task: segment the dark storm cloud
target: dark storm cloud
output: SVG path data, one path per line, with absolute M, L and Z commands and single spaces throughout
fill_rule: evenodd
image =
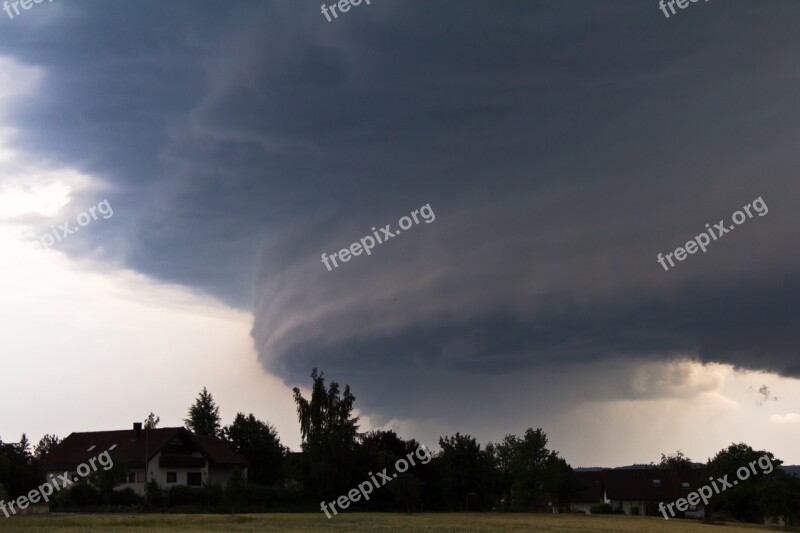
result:
M 62 3 L 63 18 L 41 33 L 18 24 L 0 42 L 0 51 L 48 70 L 48 88 L 41 106 L 19 109 L 16 119 L 28 127 L 30 144 L 112 181 L 116 187 L 115 222 L 124 228 L 105 236 L 130 266 L 154 276 L 193 285 L 246 308 L 255 300 L 254 336 L 262 362 L 290 383 L 305 382 L 312 365 L 358 387 L 368 407 L 380 411 L 417 392 L 443 399 L 477 377 L 486 377 L 485 386 L 503 392 L 503 382 L 489 377 L 532 376 L 545 367 L 685 357 L 800 375 L 790 327 L 797 322 L 798 86 L 795 55 L 800 8 L 794 1 L 707 3 L 666 21 L 654 2 L 380 1 L 327 23 L 314 2 L 139 2 L 135 7 L 97 2 Z M 771 210 L 665 273 L 656 261 L 656 253 L 667 253 L 760 195 Z M 438 217 L 329 273 L 318 260 L 428 202 Z

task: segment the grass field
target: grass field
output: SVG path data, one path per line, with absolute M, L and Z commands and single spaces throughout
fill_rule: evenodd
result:
M 483 532 L 532 532 L 663 533 L 751 533 L 770 530 L 765 527 L 745 525 L 708 525 L 692 520 L 664 520 L 660 518 L 607 515 L 584 516 L 578 515 L 516 514 L 428 514 L 350 513 L 327 519 L 323 513 L 313 514 L 206 515 L 150 514 L 128 515 L 60 515 L 21 516 L 8 519 L 0 517 L 0 531 L 75 532 L 89 531 L 134 532 L 142 531 L 153 532 L 184 531 L 211 532 L 278 531 L 306 532 L 351 531 Z

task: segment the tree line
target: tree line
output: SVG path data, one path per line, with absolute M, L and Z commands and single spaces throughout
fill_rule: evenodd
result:
M 92 486 L 77 489 L 87 492 L 82 500 L 96 505 L 121 502 L 133 508 L 161 508 L 175 504 L 191 504 L 208 511 L 318 510 L 320 501 L 331 501 L 347 493 L 369 477 L 414 452 L 421 444 L 414 439 L 404 439 L 393 431 L 359 431 L 359 418 L 353 414 L 356 399 L 349 386 L 342 388 L 336 381 L 326 382 L 323 372 L 313 369 L 310 396 L 305 398 L 299 388 L 292 389 L 301 433 L 301 451 L 295 454 L 282 444 L 275 428 L 251 414 L 237 413 L 230 425 L 223 425 L 217 403 L 205 386 L 188 409 L 185 425 L 193 434 L 218 436 L 248 461 L 248 483 L 232 477 L 227 486 L 189 490 L 185 487 L 174 487 L 167 493 L 151 482 L 144 500 L 129 491 L 123 495 L 113 487 L 124 479 L 124 465 L 97 484 L 106 488 L 94 495 Z M 546 511 L 550 505 L 565 512 L 583 488 L 570 464 L 554 450 L 550 449 L 547 434 L 540 428 L 529 428 L 521 435 L 506 435 L 502 441 L 481 446 L 473 436 L 459 433 L 439 438 L 439 450 L 427 464 L 417 464 L 363 501 L 353 504 L 353 510 L 413 511 Z M 776 468 L 767 476 L 756 477 L 714 497 L 707 509 L 707 519 L 729 517 L 753 523 L 772 516 L 784 516 L 791 523 L 800 512 L 800 480 L 778 468 L 783 462 L 764 450 L 757 451 L 744 444 L 734 444 L 716 454 L 704 466 L 693 463 L 681 452 L 661 456 L 661 463 L 648 465 L 675 470 L 705 468 L 704 476 L 722 476 L 768 453 Z M 0 499 L 17 498 L 42 482 L 37 460 L 61 441 L 58 437 L 46 434 L 33 449 L 24 434 L 18 444 L 0 443 Z M 156 428 L 161 421 L 152 411 L 144 421 L 145 428 Z M 64 495 L 69 504 L 79 503 L 82 499 Z

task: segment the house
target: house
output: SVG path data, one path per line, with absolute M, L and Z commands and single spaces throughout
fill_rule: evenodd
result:
M 682 498 L 686 498 L 701 479 L 702 473 L 696 469 L 675 470 L 656 468 L 634 468 L 630 469 L 608 469 L 585 471 L 577 471 L 576 475 L 582 484 L 584 490 L 573 500 L 572 509 L 590 514 L 592 506 L 605 503 L 616 509 L 620 508 L 627 514 L 635 514 L 651 516 L 662 516 L 658 508 L 660 502 L 667 504 Z M 686 517 L 703 518 L 703 506 L 699 506 L 692 506 L 684 513 Z
M 240 472 L 246 479 L 248 462 L 217 437 L 195 435 L 183 427 L 143 429 L 141 423 L 134 423 L 131 430 L 72 433 L 41 459 L 40 464 L 48 480 L 67 472 L 73 479 L 77 478 L 77 468 L 107 450 L 116 466 L 122 464 L 127 471 L 126 481 L 116 488 L 130 488 L 139 494 L 145 494 L 145 479 L 157 481 L 161 488 L 168 489 L 174 486 L 201 487 L 206 485 L 225 484 L 235 472 Z

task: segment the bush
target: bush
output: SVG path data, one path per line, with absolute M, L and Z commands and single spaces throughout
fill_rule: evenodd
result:
M 631 515 L 637 516 L 641 514 L 638 506 L 635 506 L 631 508 Z
M 278 486 L 266 486 L 248 485 L 244 492 L 244 499 L 251 509 L 262 510 L 284 510 L 291 511 L 306 510 L 305 503 L 301 490 L 297 489 L 286 488 Z
M 626 514 L 624 510 L 620 504 L 620 506 L 616 508 L 612 511 L 614 515 L 615 514 L 619 514 L 624 515 Z
M 222 503 L 223 497 L 223 493 L 222 489 L 218 484 L 213 486 L 200 488 L 192 488 L 184 486 L 175 486 L 171 487 L 167 494 L 167 506 L 171 507 L 178 506 L 189 506 L 198 508 L 202 510 L 208 510 L 209 508 L 218 506 Z
M 599 504 L 591 506 L 590 511 L 591 514 L 612 514 L 613 510 L 611 505 L 606 503 L 602 504 Z
M 148 506 L 159 508 L 164 506 L 165 499 L 164 491 L 156 481 L 152 480 L 146 484 L 145 501 Z
M 129 487 L 121 490 L 115 490 L 111 492 L 108 503 L 111 505 L 130 506 L 136 506 L 141 505 L 145 502 L 145 498 L 135 492 L 132 488 Z
M 191 505 L 195 503 L 195 498 L 192 489 L 186 486 L 177 485 L 170 488 L 166 496 L 166 503 L 168 507 L 171 507 L 181 505 Z
M 88 483 L 79 483 L 68 489 L 62 490 L 57 497 L 57 502 L 60 507 L 95 507 L 102 504 L 102 498 L 98 490 Z

